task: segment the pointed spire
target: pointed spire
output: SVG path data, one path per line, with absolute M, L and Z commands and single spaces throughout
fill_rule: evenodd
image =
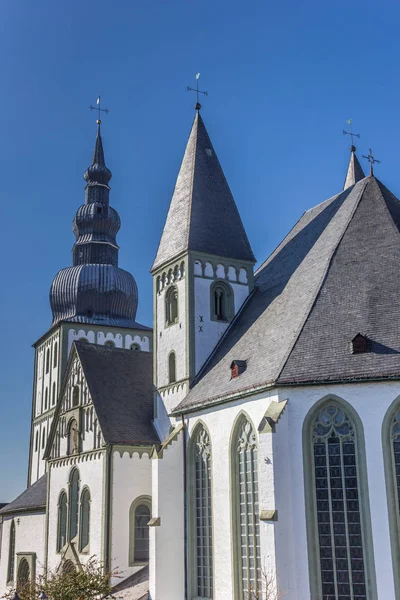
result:
M 175 187 L 157 254 L 152 271 L 190 250 L 245 261 L 256 262 L 233 197 L 199 111 L 197 110 Z
M 356 152 L 356 148 L 353 144 L 350 149 L 351 149 L 351 153 L 350 158 L 343 190 L 345 190 L 354 185 L 359 181 L 365 177 L 365 175 L 357 157 L 355 153 Z
M 97 129 L 97 133 L 91 166 L 87 170 L 84 175 L 85 180 L 90 184 L 99 184 L 108 185 L 109 182 L 112 176 L 111 172 L 106 166 L 100 128 L 100 123 L 98 120 Z

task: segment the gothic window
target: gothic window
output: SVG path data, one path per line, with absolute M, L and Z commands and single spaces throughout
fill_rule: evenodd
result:
M 139 351 L 140 349 L 140 348 L 139 344 L 135 343 L 133 343 L 130 345 L 130 349 L 135 351 Z
M 313 475 L 310 480 L 313 486 L 314 504 L 313 525 L 316 535 L 311 543 L 315 545 L 319 587 L 314 596 L 323 600 L 353 598 L 364 600 L 370 597 L 366 588 L 366 577 L 364 559 L 362 521 L 362 509 L 360 505 L 363 495 L 360 490 L 359 471 L 357 455 L 357 438 L 354 423 L 342 406 L 332 400 L 321 408 L 312 423 L 311 433 L 312 451 L 312 467 Z
M 56 384 L 57 383 L 53 382 L 52 391 L 52 406 L 54 406 L 56 402 Z
M 58 355 L 58 346 L 57 341 L 54 345 L 53 352 L 54 356 L 53 357 L 53 366 L 54 368 L 57 367 Z
M 200 426 L 194 436 L 191 447 L 192 483 L 192 500 L 191 504 L 192 518 L 192 563 L 194 568 L 193 587 L 194 597 L 212 599 L 213 595 L 213 564 L 212 541 L 212 507 L 211 484 L 211 446 L 208 434 L 204 427 Z
M 60 552 L 66 543 L 67 539 L 67 494 L 63 491 L 60 495 L 58 505 L 58 515 L 57 538 L 57 551 Z
M 22 558 L 18 568 L 17 583 L 18 592 L 20 593 L 24 591 L 28 591 L 27 589 L 30 579 L 30 570 L 28 562 L 26 558 Z
M 15 534 L 16 536 L 15 527 L 15 523 L 13 519 L 10 529 L 9 548 L 8 566 L 7 573 L 7 584 L 13 583 L 14 579 L 15 561 Z
M 79 471 L 75 468 L 72 472 L 70 476 L 69 489 L 69 540 L 73 540 L 76 536 L 78 532 L 78 520 L 79 498 Z
M 51 350 L 47 349 L 46 356 L 46 364 L 45 368 L 46 374 L 49 373 L 50 367 L 50 351 Z
M 78 453 L 78 427 L 76 419 L 72 419 L 69 424 L 68 429 L 68 455 L 74 454 Z
M 168 362 L 168 377 L 169 383 L 173 383 L 176 382 L 176 356 L 174 352 L 169 353 Z
M 88 550 L 90 535 L 90 504 L 91 500 L 89 491 L 87 488 L 83 490 L 81 497 L 80 510 L 80 542 L 79 547 L 81 552 Z
M 219 280 L 212 284 L 211 289 L 211 319 L 219 321 L 228 321 L 232 319 L 234 315 L 234 298 L 233 291 L 230 285 L 223 281 Z
M 178 322 L 178 291 L 176 286 L 171 286 L 166 293 L 165 299 L 166 321 L 167 325 L 171 325 Z
M 72 407 L 76 407 L 79 406 L 79 386 L 74 386 L 72 393 Z
M 48 388 L 46 387 L 45 391 L 44 408 L 45 412 L 48 408 Z
M 246 418 L 242 416 L 235 430 L 232 450 L 233 456 L 234 494 L 234 528 L 236 539 L 236 554 L 235 558 L 237 575 L 236 584 L 236 593 L 235 598 L 242 600 L 253 600 L 262 594 L 261 562 L 258 487 L 258 456 L 256 435 L 252 425 Z
M 137 563 L 144 563 L 149 561 L 149 528 L 148 524 L 151 518 L 151 499 L 148 497 L 142 497 L 135 500 L 132 504 L 130 510 L 130 554 L 129 561 L 131 565 Z

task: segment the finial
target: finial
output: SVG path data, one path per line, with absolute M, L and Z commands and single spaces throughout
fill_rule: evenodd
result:
M 351 137 L 351 145 L 350 150 L 353 154 L 356 150 L 356 148 L 354 144 L 354 137 L 360 138 L 360 134 L 357 134 L 353 133 L 352 124 L 352 119 L 349 119 L 345 122 L 350 125 L 350 131 L 343 130 L 343 134 L 346 135 L 350 135 Z
M 375 163 L 380 163 L 381 161 L 374 158 L 373 153 L 372 155 L 372 150 L 370 147 L 369 151 L 369 155 L 368 156 L 362 155 L 363 158 L 367 159 L 370 164 L 370 176 L 372 176 L 374 175 L 373 166 Z
M 199 93 L 203 94 L 208 97 L 208 92 L 199 90 L 198 83 L 200 77 L 200 73 L 196 73 L 196 88 L 192 88 L 188 86 L 187 87 L 187 91 L 191 91 L 196 92 L 196 103 L 194 107 L 196 111 L 200 111 L 201 107 L 201 105 L 199 102 Z
M 90 105 L 89 108 L 91 110 L 97 110 L 98 112 L 98 117 L 96 121 L 97 124 L 99 129 L 102 122 L 100 116 L 101 118 L 101 112 L 105 112 L 106 114 L 110 111 L 109 110 L 108 108 L 101 108 L 101 103 L 100 94 L 97 99 L 96 104 L 97 106 Z

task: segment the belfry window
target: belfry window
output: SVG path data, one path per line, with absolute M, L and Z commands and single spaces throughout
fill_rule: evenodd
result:
M 73 540 L 76 536 L 78 532 L 78 520 L 79 498 L 79 471 L 75 468 L 72 472 L 70 477 L 69 490 L 69 541 Z
M 57 551 L 61 551 L 67 541 L 67 494 L 63 491 L 59 497 L 58 508 L 58 518 L 57 541 Z
M 173 383 L 176 382 L 176 357 L 175 352 L 171 352 L 169 355 L 168 360 L 168 379 L 169 383 Z
M 261 567 L 260 533 L 259 514 L 258 483 L 258 455 L 256 435 L 252 425 L 246 418 L 242 416 L 236 428 L 232 446 L 234 470 L 233 468 L 234 480 L 233 485 L 235 492 L 234 503 L 234 527 L 236 535 L 236 573 L 237 573 L 235 598 L 242 600 L 253 600 L 263 594 Z
M 371 596 L 367 595 L 364 559 L 361 502 L 363 498 L 360 488 L 357 454 L 357 438 L 354 423 L 341 405 L 333 401 L 324 405 L 311 425 L 313 475 L 310 479 L 313 483 L 314 504 L 313 527 L 316 534 L 311 543 L 316 544 L 315 553 L 319 574 L 315 579 L 319 580 L 320 589 L 315 590 L 315 597 L 326 599 L 357 598 L 357 600 L 365 600 Z
M 14 582 L 15 560 L 15 534 L 16 536 L 15 527 L 15 523 L 13 519 L 10 527 L 9 550 L 8 564 L 7 575 L 7 583 L 10 584 Z
M 178 322 L 178 291 L 176 286 L 171 286 L 166 293 L 165 300 L 166 322 L 169 326 Z
M 191 499 L 192 521 L 192 541 L 193 545 L 191 557 L 195 575 L 193 579 L 192 592 L 193 597 L 213 599 L 213 559 L 212 536 L 212 507 L 211 484 L 211 446 L 208 433 L 201 425 L 195 432 L 191 447 L 192 485 L 193 494 Z
M 81 553 L 88 550 L 90 535 L 90 502 L 91 502 L 89 490 L 87 488 L 83 490 L 81 497 L 80 510 L 80 542 L 79 546 Z
M 233 299 L 234 301 L 233 291 L 230 285 L 223 281 L 220 280 L 213 283 L 210 289 L 211 291 L 211 319 L 219 321 L 228 321 L 232 319 L 234 315 L 234 308 Z

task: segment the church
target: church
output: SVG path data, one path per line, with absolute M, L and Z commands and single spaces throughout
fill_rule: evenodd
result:
M 120 217 L 109 203 L 111 172 L 107 169 L 99 120 L 92 163 L 85 173 L 85 200 L 74 215 L 72 265 L 60 270 L 51 284 L 50 301 L 54 321 L 34 346 L 35 354 L 28 487 L 20 496 L 0 509 L 0 595 L 33 579 L 38 573 L 77 570 L 95 555 L 109 573 L 119 570 L 116 595 L 140 600 L 400 600 L 400 328 L 400 201 L 374 176 L 372 156 L 366 177 L 352 145 L 345 180 L 335 195 L 308 209 L 270 256 L 258 267 L 238 210 L 197 104 L 194 119 L 152 269 L 154 312 L 152 328 L 136 321 L 138 291 L 134 276 L 118 267 Z

